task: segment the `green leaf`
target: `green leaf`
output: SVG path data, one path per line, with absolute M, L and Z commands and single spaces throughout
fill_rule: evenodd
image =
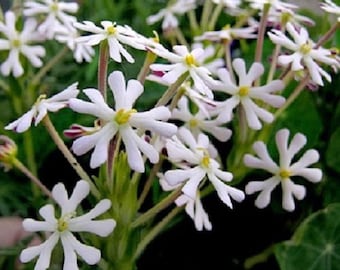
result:
M 340 161 L 339 157 L 340 147 L 340 127 L 338 127 L 332 135 L 326 151 L 326 161 L 328 166 L 335 170 L 335 171 L 340 173 Z
M 291 240 L 278 244 L 275 248 L 275 254 L 281 270 L 340 270 L 340 203 L 330 205 L 326 208 L 315 213 L 310 216 L 299 226 Z

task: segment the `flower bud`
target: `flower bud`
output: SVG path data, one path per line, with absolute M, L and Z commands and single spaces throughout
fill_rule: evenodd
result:
M 17 146 L 13 140 L 12 140 L 8 137 L 4 135 L 0 135 L 0 166 L 4 167 L 5 172 L 6 171 L 10 170 L 13 166 L 13 163 L 16 158 L 17 152 Z

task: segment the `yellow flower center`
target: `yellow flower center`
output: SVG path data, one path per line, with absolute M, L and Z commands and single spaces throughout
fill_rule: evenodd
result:
M 300 47 L 300 52 L 305 55 L 306 54 L 310 53 L 310 52 L 312 49 L 312 47 L 309 42 L 307 42 Z
M 188 54 L 185 58 L 185 61 L 188 66 L 197 66 L 197 63 L 193 55 L 192 54 Z
M 206 167 L 204 168 L 209 168 L 210 162 L 210 156 L 208 154 L 204 154 L 204 155 L 201 161 L 201 166 Z
M 55 13 L 58 11 L 59 7 L 57 1 L 54 1 L 50 6 L 50 10 Z
M 134 109 L 127 110 L 121 109 L 119 110 L 118 110 L 114 119 L 114 120 L 118 125 L 122 125 L 128 122 L 132 114 L 138 112 Z
M 281 15 L 281 23 L 284 25 L 288 23 L 291 19 L 292 18 L 292 14 L 288 12 L 283 12 Z
M 106 30 L 108 34 L 109 35 L 114 35 L 116 33 L 116 29 L 115 26 L 109 26 L 109 28 L 108 26 Z
M 21 41 L 19 39 L 16 39 L 12 40 L 11 44 L 12 42 L 12 47 L 17 48 L 19 48 L 21 45 Z
M 194 119 L 190 119 L 189 121 L 189 125 L 192 129 L 193 128 L 198 126 L 198 120 L 193 118 Z
M 248 95 L 249 93 L 250 87 L 248 86 L 241 86 L 239 87 L 239 91 L 238 93 L 240 97 L 243 97 Z
M 283 179 L 287 179 L 291 176 L 291 172 L 289 170 L 283 169 L 281 171 L 280 169 L 279 175 L 281 178 L 281 179 L 285 180 Z
M 197 150 L 199 150 L 203 152 L 203 156 L 201 160 L 200 165 L 205 168 L 209 168 L 210 164 L 210 156 L 208 152 L 207 153 L 207 149 L 203 148 L 197 148 Z
M 69 226 L 68 227 L 68 222 L 69 221 L 65 220 L 65 218 L 60 218 L 59 220 L 58 218 L 57 226 L 58 224 L 57 229 L 59 232 L 63 232 L 67 230 Z

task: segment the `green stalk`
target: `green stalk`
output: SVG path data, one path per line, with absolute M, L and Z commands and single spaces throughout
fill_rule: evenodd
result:
M 188 71 L 187 71 L 178 78 L 176 82 L 169 86 L 169 87 L 158 101 L 155 106 L 155 107 L 162 106 L 166 105 L 176 93 L 176 92 L 178 89 L 187 78 L 188 76 Z
M 21 163 L 18 159 L 14 158 L 12 162 L 12 163 L 14 166 L 16 168 L 21 171 L 24 175 L 28 177 L 34 185 L 38 187 L 43 193 L 52 199 L 53 199 L 51 192 L 48 189 L 28 168 Z
M 164 218 L 155 226 L 152 229 L 138 244 L 136 251 L 133 257 L 135 261 L 136 261 L 145 249 L 148 244 L 158 235 L 162 232 L 174 217 L 183 210 L 183 207 L 176 207 Z
M 208 30 L 210 31 L 214 30 L 215 26 L 219 16 L 221 13 L 223 9 L 223 3 L 221 0 L 220 3 L 217 5 L 216 5 L 214 10 L 210 19 L 210 24 L 209 22 Z
M 321 46 L 328 40 L 332 37 L 339 27 L 340 26 L 340 22 L 337 21 L 319 40 L 315 45 L 314 47 L 315 49 Z
M 107 74 L 108 68 L 109 50 L 107 41 L 104 41 L 100 43 L 99 55 L 98 64 L 98 89 L 103 96 L 105 101 L 107 98 L 107 93 L 106 95 L 107 89 Z
M 62 50 L 57 53 L 53 58 L 46 63 L 32 79 L 31 84 L 30 82 L 31 87 L 33 87 L 39 84 L 41 84 L 40 83 L 42 79 L 47 73 L 49 71 L 65 56 L 68 50 L 69 49 L 65 46 Z
M 146 212 L 139 216 L 131 225 L 132 228 L 135 228 L 147 222 L 148 221 L 161 211 L 167 207 L 172 203 L 173 203 L 176 198 L 181 194 L 181 191 L 182 187 L 180 187 L 178 188 L 172 192 L 170 194 L 157 204 Z
M 270 8 L 270 4 L 264 4 L 263 10 L 263 14 L 261 18 L 260 23 L 258 34 L 258 36 L 256 45 L 255 58 L 255 62 L 257 62 L 261 63 L 262 61 L 263 48 L 264 40 L 265 33 L 268 16 Z M 257 87 L 260 83 L 260 79 L 257 79 L 255 83 L 255 84 Z
M 42 122 L 46 128 L 51 137 L 68 162 L 81 178 L 89 183 L 92 194 L 97 198 L 100 198 L 100 194 L 98 190 L 92 180 L 81 166 L 73 155 L 63 141 L 55 128 L 48 115 L 47 115 L 43 118 Z
M 276 120 L 282 113 L 283 112 L 293 103 L 304 89 L 306 86 L 310 78 L 308 75 L 301 81 L 300 82 L 292 93 L 288 98 L 284 104 L 284 105 L 279 108 L 275 113 L 274 116 Z

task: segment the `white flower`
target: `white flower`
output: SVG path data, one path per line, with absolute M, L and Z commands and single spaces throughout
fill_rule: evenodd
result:
M 306 138 L 303 134 L 299 133 L 296 134 L 288 146 L 289 130 L 285 129 L 280 129 L 276 135 L 276 143 L 279 153 L 279 164 L 276 164 L 269 155 L 266 147 L 264 143 L 260 141 L 256 142 L 253 146 L 255 153 L 258 157 L 248 154 L 244 155 L 244 163 L 249 167 L 263 169 L 274 175 L 265 181 L 252 181 L 247 184 L 245 189 L 247 194 L 250 194 L 261 191 L 254 204 L 261 209 L 269 205 L 271 193 L 276 186 L 281 184 L 282 190 L 282 205 L 285 210 L 292 211 L 295 209 L 294 198 L 301 200 L 305 197 L 306 191 L 304 186 L 296 184 L 292 181 L 291 177 L 298 176 L 305 178 L 311 182 L 315 183 L 321 181 L 322 175 L 322 171 L 317 168 L 306 168 L 319 160 L 319 155 L 317 151 L 313 149 L 306 151 L 304 155 L 297 161 L 293 162 L 294 157 L 303 147 L 306 143 Z
M 322 3 L 320 4 L 322 9 L 329 13 L 334 14 L 338 16 L 337 21 L 340 22 L 340 7 L 332 1 L 330 0 L 325 0 L 325 3 Z
M 145 50 L 147 46 L 143 45 L 147 42 L 147 39 L 134 31 L 130 27 L 117 25 L 117 24 L 110 21 L 102 21 L 101 24 L 103 28 L 97 27 L 93 22 L 85 21 L 82 23 L 75 22 L 74 25 L 75 27 L 81 30 L 89 32 L 94 34 L 77 38 L 77 42 L 85 43 L 90 46 L 96 45 L 105 40 L 107 40 L 109 48 L 109 52 L 110 56 L 114 61 L 118 62 L 122 62 L 122 55 L 129 63 L 134 63 L 134 59 L 122 45 L 125 44 L 137 49 L 141 50 Z
M 225 61 L 221 58 L 217 58 L 216 56 L 217 52 L 216 51 L 216 47 L 212 45 L 205 46 L 201 43 L 196 42 L 191 45 L 192 49 L 201 48 L 203 49 L 203 52 L 196 60 L 199 66 L 203 66 L 206 67 L 214 76 L 217 72 L 217 70 L 225 66 Z
M 23 68 L 20 62 L 20 54 L 24 55 L 34 67 L 41 67 L 43 63 L 40 58 L 45 55 L 45 50 L 43 46 L 37 45 L 30 45 L 31 42 L 40 41 L 41 37 L 37 34 L 36 30 L 37 22 L 33 19 L 29 19 L 24 22 L 23 30 L 21 32 L 17 31 L 15 24 L 16 24 L 16 19 L 15 14 L 11 11 L 7 11 L 5 14 L 5 22 L 0 22 L 0 32 L 4 35 L 6 39 L 0 39 L 0 50 L 8 50 L 9 52 L 8 58 L 2 63 L 0 68 L 3 75 L 8 76 L 12 72 L 15 77 L 21 76 L 24 72 Z
M 269 4 L 270 6 L 270 8 L 278 10 L 284 11 L 288 9 L 295 9 L 299 7 L 291 3 L 287 3 L 279 0 L 247 0 L 245 1 L 250 2 L 250 6 L 254 9 L 264 10 L 263 9 L 265 4 Z
M 196 0 L 178 0 L 176 1 L 170 1 L 170 5 L 169 3 L 166 8 L 160 10 L 157 14 L 147 17 L 147 23 L 149 24 L 153 24 L 163 19 L 162 24 L 162 29 L 165 30 L 173 28 L 176 28 L 178 25 L 178 19 L 176 18 L 176 14 L 181 15 L 185 13 L 190 10 L 192 10 L 196 8 Z
M 191 218 L 194 222 L 196 230 L 201 231 L 205 229 L 210 231 L 212 229 L 212 225 L 209 219 L 208 215 L 204 209 L 201 201 L 199 192 L 198 192 L 196 197 L 192 198 L 184 194 L 180 195 L 175 201 L 175 202 L 177 206 L 181 206 L 185 205 L 185 210 L 186 212 Z
M 289 22 L 298 27 L 302 27 L 302 25 L 306 25 L 311 27 L 315 26 L 315 22 L 310 18 L 306 16 L 298 14 L 294 11 L 289 9 L 283 11 L 279 10 L 273 10 L 271 9 L 268 15 L 268 21 L 270 24 L 272 28 L 274 28 L 279 29 L 288 22 Z
M 256 27 L 250 26 L 251 27 L 235 28 L 230 27 L 230 25 L 225 25 L 221 30 L 217 31 L 209 31 L 205 32 L 200 36 L 195 37 L 196 42 L 197 41 L 208 40 L 215 42 L 227 41 L 229 42 L 233 40 L 240 39 L 252 39 L 257 37 L 257 34 L 253 33 L 256 31 Z
M 209 119 L 204 112 L 200 110 L 194 115 L 190 112 L 188 98 L 184 96 L 179 101 L 177 107 L 172 112 L 172 119 L 176 119 L 180 120 L 184 122 L 186 127 L 196 136 L 203 132 L 210 133 L 216 138 L 221 141 L 226 141 L 231 137 L 231 132 L 228 128 L 220 126 L 224 123 L 222 123 L 216 119 Z
M 197 197 L 193 198 L 185 194 L 181 194 L 175 201 L 176 205 L 180 207 L 181 206 L 185 205 L 185 211 L 192 219 L 194 221 L 195 227 L 198 231 L 202 231 L 203 229 L 210 230 L 212 229 L 212 225 L 209 219 L 208 215 L 203 208 L 199 192 L 197 192 L 196 196 Z M 167 182 L 162 173 L 158 173 L 159 181 L 160 185 L 164 191 L 170 191 L 180 187 L 181 183 L 175 185 L 171 185 Z
M 320 47 L 318 48 L 314 48 L 315 44 L 312 40 L 309 39 L 309 34 L 305 28 L 300 28 L 300 31 L 297 31 L 291 23 L 287 23 L 286 28 L 289 34 L 292 36 L 293 40 L 289 39 L 284 33 L 278 30 L 274 29 L 268 32 L 269 38 L 276 44 L 278 44 L 294 52 L 290 55 L 280 55 L 278 58 L 278 63 L 284 66 L 291 65 L 291 70 L 296 71 L 302 70 L 306 67 L 313 81 L 319 85 L 323 86 L 322 75 L 329 81 L 331 81 L 331 77 L 325 70 L 320 67 L 316 61 L 329 65 L 339 66 L 338 62 L 334 57 L 333 59 L 331 51 Z
M 64 184 L 60 183 L 55 186 L 52 191 L 53 197 L 62 210 L 59 218 L 55 218 L 55 211 L 54 206 L 49 204 L 42 207 L 38 212 L 45 221 L 39 221 L 28 218 L 23 221 L 23 226 L 26 231 L 34 232 L 43 231 L 51 233 L 48 239 L 40 245 L 26 248 L 21 253 L 20 258 L 21 262 L 25 263 L 30 261 L 38 257 L 34 270 L 44 270 L 49 268 L 52 251 L 60 239 L 64 252 L 64 259 L 63 270 L 78 269 L 77 260 L 77 254 L 88 264 L 91 265 L 98 263 L 101 257 L 101 252 L 96 248 L 81 243 L 72 233 L 75 232 L 89 232 L 104 237 L 109 235 L 113 230 L 117 223 L 112 219 L 92 220 L 107 211 L 111 206 L 111 201 L 107 199 L 101 200 L 94 208 L 84 215 L 76 216 L 76 209 L 80 203 L 89 193 L 89 184 L 83 180 L 77 181 L 77 183 L 69 199 Z
M 95 54 L 95 50 L 91 46 L 84 43 L 76 42 L 77 38 L 79 38 L 79 34 L 76 28 L 72 27 L 60 27 L 57 31 L 55 37 L 56 40 L 62 43 L 66 43 L 69 49 L 73 51 L 73 56 L 77 63 L 80 63 L 84 61 L 89 62 L 90 62 Z
M 241 0 L 213 0 L 211 1 L 218 5 L 219 4 L 224 6 L 228 8 L 235 9 L 239 7 L 241 3 Z
M 233 176 L 230 172 L 222 171 L 218 162 L 214 158 L 216 153 L 212 153 L 213 155 L 209 152 L 209 138 L 204 134 L 200 134 L 196 140 L 189 130 L 185 128 L 180 128 L 178 134 L 181 141 L 175 138 L 166 142 L 167 152 L 170 160 L 176 164 L 180 169 L 169 170 L 165 172 L 164 179 L 171 185 L 177 185 L 183 183 L 182 192 L 193 199 L 195 199 L 198 191 L 201 186 L 204 185 L 206 178 L 210 181 L 216 190 L 219 197 L 226 205 L 232 208 L 231 198 L 232 198 L 239 202 L 244 199 L 244 194 L 242 191 L 228 185 L 224 182 L 230 182 Z
M 200 92 L 210 98 L 214 97 L 210 88 L 209 88 L 214 82 L 211 76 L 211 72 L 205 67 L 200 65 L 197 59 L 200 59 L 203 55 L 205 51 L 201 48 L 196 48 L 189 52 L 187 47 L 183 45 L 177 45 L 173 47 L 174 53 L 169 51 L 163 47 L 159 46 L 156 48 L 150 48 L 155 54 L 161 57 L 166 59 L 172 63 L 170 64 L 152 64 L 150 67 L 151 70 L 155 72 L 164 72 L 162 79 L 167 83 L 172 84 L 176 82 L 181 76 L 188 72 L 194 83 L 194 87 Z
M 84 154 L 94 147 L 90 162 L 90 166 L 94 168 L 99 166 L 107 160 L 109 143 L 114 136 L 119 133 L 125 146 L 130 167 L 134 170 L 140 172 L 144 172 L 144 163 L 141 152 L 145 154 L 152 163 L 158 162 L 159 158 L 159 154 L 152 145 L 145 141 L 136 129 L 148 130 L 164 136 L 172 136 L 177 130 L 176 126 L 170 123 L 162 122 L 168 120 L 171 115 L 169 109 L 163 106 L 157 107 L 145 112 L 138 112 L 132 107 L 136 100 L 144 90 L 142 84 L 136 80 L 128 80 L 127 86 L 123 74 L 119 71 L 115 71 L 109 75 L 108 82 L 113 94 L 115 102 L 115 109 L 110 108 L 105 102 L 103 97 L 97 89 L 85 89 L 84 92 L 91 102 L 84 101 L 79 99 L 70 99 L 70 108 L 77 112 L 93 115 L 99 118 L 102 126 L 100 130 L 89 135 L 83 136 L 74 141 L 72 148 L 75 154 L 80 155 Z
M 221 81 L 216 81 L 216 82 L 213 88 L 231 95 L 232 96 L 225 101 L 221 102 L 220 103 L 215 111 L 219 114 L 218 118 L 222 121 L 228 122 L 232 117 L 232 111 L 236 106 L 241 105 L 244 111 L 249 127 L 256 130 L 260 129 L 262 125 L 259 118 L 265 122 L 269 123 L 273 121 L 274 117 L 270 112 L 262 108 L 253 101 L 256 100 L 260 100 L 274 107 L 280 107 L 286 100 L 281 96 L 272 94 L 272 93 L 283 89 L 284 85 L 281 80 L 275 80 L 263 86 L 252 86 L 254 81 L 260 77 L 264 72 L 263 64 L 257 63 L 253 63 L 247 74 L 246 70 L 245 61 L 242 59 L 235 59 L 232 64 L 235 72 L 238 76 L 238 84 L 234 83 L 227 69 L 220 69 L 218 74 Z
M 55 33 L 61 25 L 70 28 L 75 21 L 76 23 L 76 17 L 75 17 L 66 13 L 76 13 L 78 10 L 78 4 L 75 2 L 69 3 L 61 1 L 51 0 L 40 0 L 38 1 L 25 1 L 24 6 L 23 14 L 28 17 L 32 16 L 36 16 L 45 15 L 44 21 L 39 25 L 38 30 L 40 33 L 44 34 L 47 38 L 52 39 Z
M 9 130 L 13 130 L 20 133 L 26 131 L 31 125 L 33 120 L 36 127 L 48 112 L 55 112 L 61 109 L 67 107 L 69 99 L 74 98 L 78 95 L 79 91 L 77 88 L 78 83 L 74 83 L 61 92 L 49 98 L 46 98 L 46 95 L 41 95 L 36 101 L 32 108 L 19 118 L 6 126 L 5 129 Z

